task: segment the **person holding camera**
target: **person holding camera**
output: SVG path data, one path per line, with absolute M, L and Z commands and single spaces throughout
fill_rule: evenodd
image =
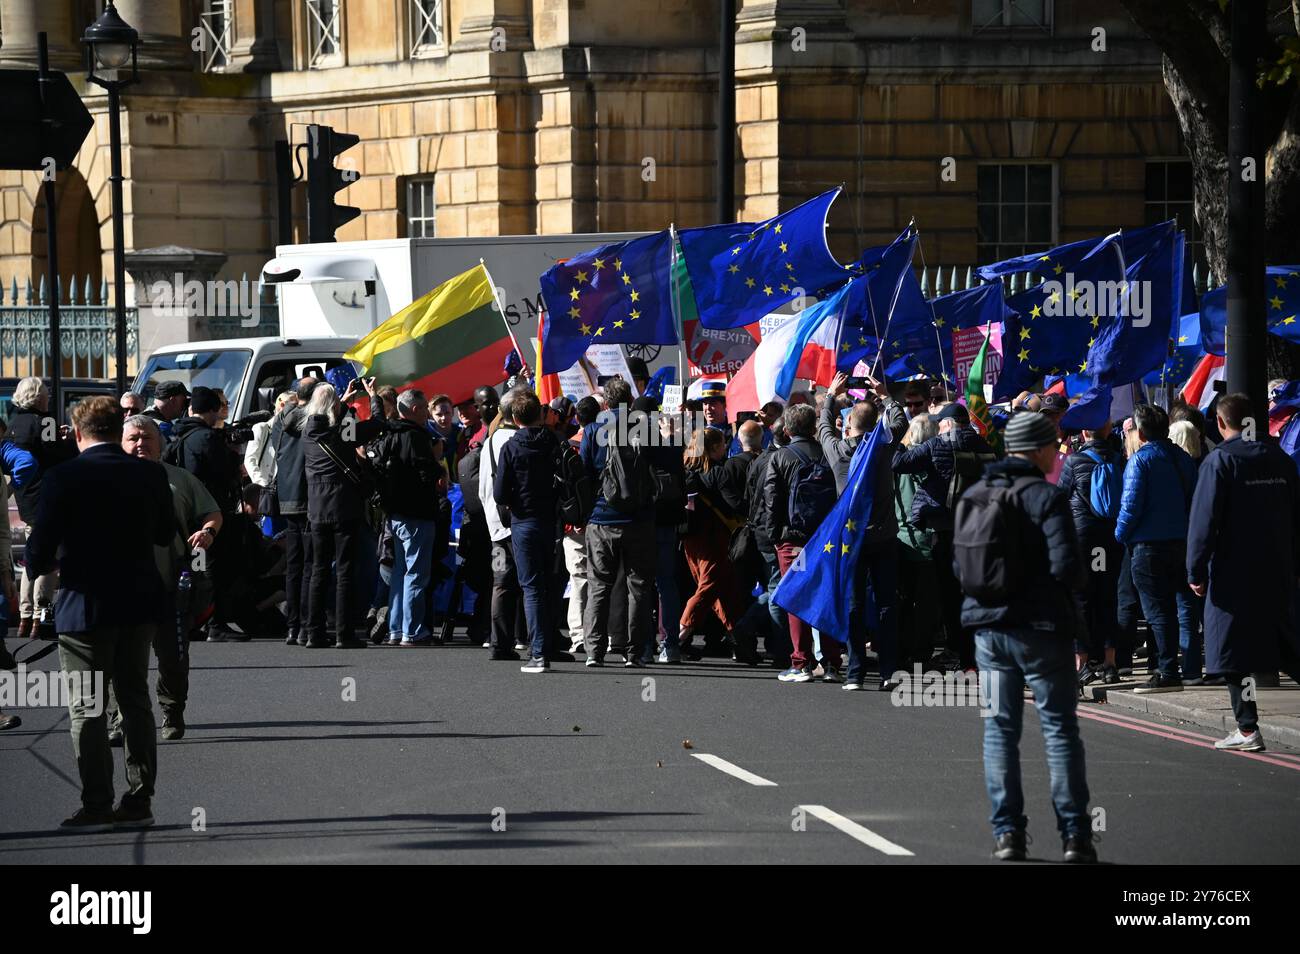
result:
M 317 384 L 305 409 L 303 452 L 307 486 L 307 513 L 312 539 L 312 565 L 306 631 L 308 649 L 329 647 L 325 627 L 327 590 L 332 562 L 335 580 L 335 648 L 366 648 L 367 642 L 354 637 L 353 573 L 360 530 L 371 483 L 359 459 L 358 450 L 384 430 L 386 423 L 382 415 L 382 402 L 376 397 L 373 378 L 364 382 L 365 391 L 371 396 L 371 419 L 359 422 L 347 414 L 346 403 L 355 397 L 360 379 L 353 378 L 341 400 L 331 384 Z

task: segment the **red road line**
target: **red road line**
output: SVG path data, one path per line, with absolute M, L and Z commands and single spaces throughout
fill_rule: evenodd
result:
M 1195 732 L 1179 727 L 1158 725 L 1150 721 L 1132 714 L 1128 711 L 1122 712 L 1114 711 L 1114 707 L 1109 707 L 1102 717 L 1111 719 L 1120 720 L 1139 726 L 1151 726 L 1155 725 L 1165 731 L 1175 733 L 1197 740 L 1217 741 L 1217 737 Z M 1300 755 L 1279 752 L 1271 753 L 1272 757 L 1295 761 L 1300 764 Z M 1149 714 L 1166 718 L 1178 718 L 1174 716 L 1163 715 L 1158 712 Z
M 1079 710 L 1078 715 L 1083 718 L 1119 727 L 1176 741 L 1217 752 L 1212 743 L 1199 741 L 1156 728 L 1108 718 L 1089 712 Z M 1290 762 L 1272 756 L 1251 752 L 1229 751 L 1224 754 L 1243 757 L 1287 768 L 1296 771 L 1300 771 L 1300 763 Z

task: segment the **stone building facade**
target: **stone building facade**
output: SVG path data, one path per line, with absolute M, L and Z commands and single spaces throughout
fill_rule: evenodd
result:
M 141 33 L 140 81 L 124 95 L 126 247 L 180 246 L 224 253 L 220 277 L 257 276 L 277 236 L 273 142 L 304 143 L 306 123 L 325 123 L 362 138 L 343 158 L 360 176 L 338 199 L 363 211 L 336 234 L 342 239 L 641 230 L 709 224 L 713 219 L 719 17 L 714 0 L 117 0 L 118 12 Z M 1137 32 L 1115 0 L 738 0 L 736 23 L 736 206 L 739 219 L 761 219 L 841 182 L 845 194 L 832 210 L 829 241 L 842 260 L 892 237 L 915 216 L 928 266 L 958 266 L 1179 214 L 1191 227 L 1191 180 L 1177 122 L 1161 81 L 1159 52 Z M 0 0 L 0 66 L 32 66 L 38 30 L 48 31 L 54 67 L 69 71 L 97 121 L 76 162 L 59 180 L 62 271 L 112 279 L 106 102 L 99 88 L 85 83 L 79 36 L 98 11 L 96 0 Z M 0 172 L 0 283 L 44 271 L 44 215 L 37 173 Z M 294 234 L 305 235 L 302 196 L 295 197 Z M 141 332 L 144 352 L 167 337 Z

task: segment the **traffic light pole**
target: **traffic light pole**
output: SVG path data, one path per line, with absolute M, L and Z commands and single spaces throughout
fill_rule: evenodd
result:
M 48 169 L 42 173 L 42 186 L 45 206 L 47 235 L 47 271 L 49 278 L 49 366 L 51 411 L 56 423 L 62 425 L 64 421 L 62 374 L 61 328 L 58 245 L 58 231 L 55 176 Z M 38 87 L 40 91 L 43 114 L 48 108 L 47 88 L 51 80 L 49 74 L 47 34 L 42 30 L 38 35 Z
M 1257 432 L 1266 433 L 1267 410 L 1267 319 L 1265 307 L 1265 162 L 1260 146 L 1256 69 L 1264 38 L 1266 10 L 1264 0 L 1236 0 L 1230 5 L 1231 33 L 1228 145 L 1228 204 L 1226 372 L 1228 390 L 1249 395 Z

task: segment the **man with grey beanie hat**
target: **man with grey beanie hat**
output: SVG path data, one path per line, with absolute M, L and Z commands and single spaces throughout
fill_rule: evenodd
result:
M 1026 858 L 1026 827 L 1018 748 L 1022 730 L 1025 684 L 1032 688 L 1047 751 L 1054 807 L 1066 862 L 1094 862 L 1083 746 L 1078 730 L 1073 638 L 1077 615 L 1075 592 L 1082 586 L 1084 566 L 1067 497 L 1043 478 L 1055 462 L 1058 438 L 1055 424 L 1044 414 L 1025 410 L 1012 416 L 1003 435 L 1008 457 L 987 467 L 984 476 L 956 503 L 954 565 L 965 594 L 962 610 L 962 626 L 975 630 L 976 658 L 980 674 L 986 785 L 991 801 L 996 857 L 1004 861 Z

